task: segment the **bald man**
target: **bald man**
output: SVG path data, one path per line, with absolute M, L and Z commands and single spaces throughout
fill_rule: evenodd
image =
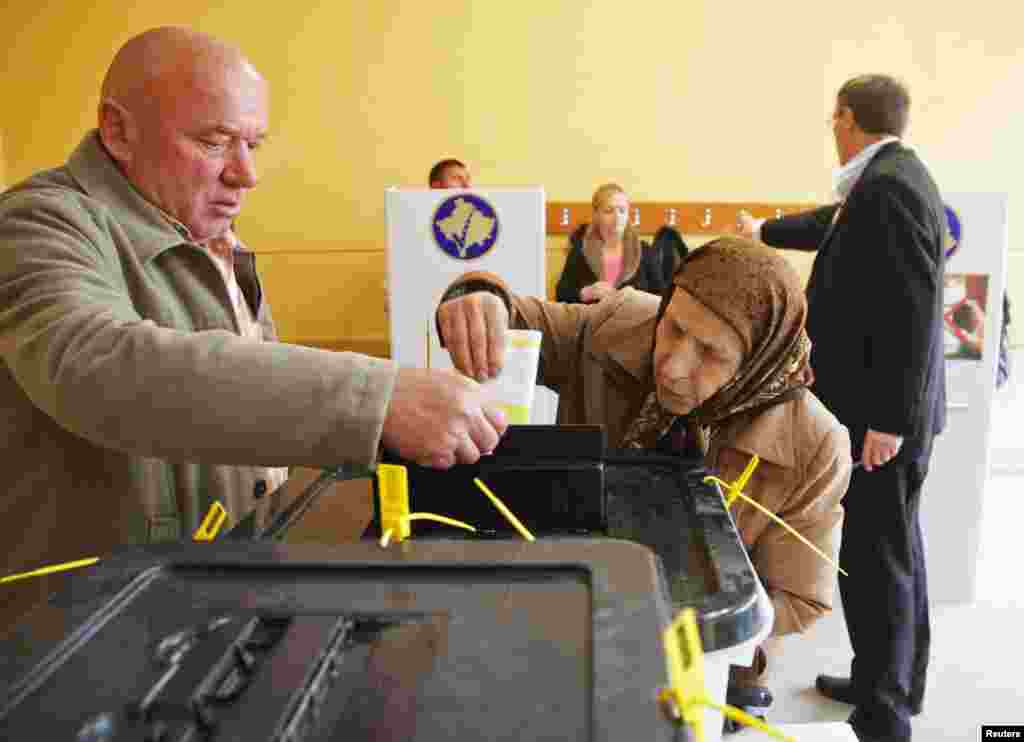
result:
M 180 28 L 159 28 L 134 37 L 117 53 L 103 82 L 96 130 L 89 132 L 63 167 L 37 174 L 0 195 L 0 441 L 4 462 L 0 498 L 1 574 L 103 553 L 118 544 L 180 539 L 192 533 L 213 501 L 220 500 L 235 519 L 260 508 L 288 466 L 370 466 L 382 444 L 407 458 L 438 467 L 473 461 L 496 445 L 506 426 L 500 412 L 483 404 L 478 385 L 452 373 L 398 368 L 391 361 L 280 344 L 250 254 L 230 230 L 258 176 L 254 158 L 268 127 L 268 84 L 238 50 L 211 37 Z M 47 582 L 38 579 L 4 587 L 8 618 L 46 593 Z

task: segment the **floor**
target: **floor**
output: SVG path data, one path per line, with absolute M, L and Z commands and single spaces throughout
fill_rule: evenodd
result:
M 1020 431 L 1024 413 L 1024 352 L 1017 352 L 1012 383 L 998 393 L 993 414 L 993 461 L 983 507 L 981 554 L 979 558 L 976 602 L 969 604 L 938 604 L 932 606 L 933 647 L 924 712 L 913 720 L 914 740 L 933 742 L 980 740 L 981 724 L 1024 724 L 1024 691 L 1015 673 L 1024 666 L 1024 642 L 1020 633 L 1024 630 L 1024 582 L 1020 577 L 1020 556 L 1017 548 L 1023 543 L 1019 527 L 1024 520 L 1024 434 Z M 849 715 L 851 707 L 824 699 L 812 687 L 817 673 L 846 675 L 852 655 L 841 610 L 816 624 L 807 635 L 786 639 L 785 662 L 776 666 L 767 680 L 776 698 L 768 720 L 776 723 L 842 721 Z

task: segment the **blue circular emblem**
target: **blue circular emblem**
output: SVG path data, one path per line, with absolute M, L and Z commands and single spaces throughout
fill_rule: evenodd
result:
M 946 249 L 945 256 L 947 260 L 953 256 L 960 248 L 962 244 L 962 226 L 960 218 L 958 214 L 953 208 L 948 205 L 944 205 L 947 223 L 947 228 Z
M 432 231 L 435 241 L 440 248 L 451 257 L 462 260 L 471 260 L 481 257 L 493 248 L 496 243 L 500 229 L 498 217 L 495 210 L 489 202 L 475 194 L 465 192 L 447 197 L 438 207 L 432 219 Z

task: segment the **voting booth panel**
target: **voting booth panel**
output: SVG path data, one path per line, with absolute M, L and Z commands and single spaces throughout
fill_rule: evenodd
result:
M 459 276 L 468 271 L 489 271 L 502 277 L 516 294 L 545 297 L 545 195 L 542 187 L 525 188 L 456 190 L 450 189 L 388 189 L 385 196 L 388 241 L 387 258 L 391 357 L 404 367 L 453 368 L 448 352 L 441 347 L 434 323 L 434 310 L 445 289 Z M 517 422 L 553 423 L 558 397 L 545 389 L 536 389 L 531 419 Z
M 1006 278 L 1006 261 L 1008 241 L 1007 195 L 998 193 L 944 193 L 949 229 L 944 295 L 944 333 L 947 383 L 947 427 L 936 439 L 929 472 L 922 491 L 922 523 L 928 568 L 930 597 L 937 601 L 971 601 L 975 595 L 981 512 L 990 461 L 992 409 Z

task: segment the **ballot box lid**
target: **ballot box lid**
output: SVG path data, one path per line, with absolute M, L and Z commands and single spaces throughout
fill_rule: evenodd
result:
M 1 642 L 0 737 L 80 740 L 165 739 L 325 740 L 482 738 L 620 740 L 637 735 L 648 740 L 670 739 L 675 731 L 657 708 L 656 693 L 667 682 L 661 632 L 671 618 L 653 553 L 641 546 L 616 540 L 583 538 L 528 542 L 410 541 L 384 549 L 367 542 L 332 546 L 230 542 L 142 547 L 123 550 L 72 577 L 65 589 L 31 612 Z

